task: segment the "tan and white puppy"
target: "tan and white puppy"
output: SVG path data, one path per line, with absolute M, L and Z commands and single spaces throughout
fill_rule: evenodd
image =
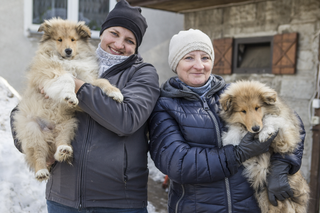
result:
M 270 157 L 273 152 L 283 154 L 291 154 L 295 149 L 300 141 L 300 128 L 298 119 L 294 112 L 278 98 L 276 91 L 257 81 L 240 81 L 231 84 L 221 96 L 220 102 L 221 106 L 221 111 L 220 116 L 227 124 L 228 128 L 228 132 L 223 132 L 222 137 L 223 145 L 231 144 L 238 145 L 243 137 L 247 132 L 258 133 L 259 140 L 263 143 L 274 133 L 279 130 L 278 134 L 272 143 L 270 152 L 249 159 L 243 163 L 245 169 L 243 174 L 251 184 L 255 191 L 255 196 L 263 213 L 306 213 L 309 199 L 309 186 L 299 171 L 292 175 L 288 175 L 288 180 L 293 192 L 294 197 L 282 201 L 278 201 L 278 206 L 274 206 L 269 202 L 266 185 L 267 183 L 267 175 L 270 171 Z
M 77 127 L 77 121 L 74 116 L 75 110 L 81 110 L 77 107 L 78 101 L 75 91 L 75 78 L 94 85 L 100 87 L 103 93 L 119 102 L 123 102 L 123 97 L 119 89 L 111 85 L 107 79 L 98 79 L 98 73 L 99 67 L 94 48 L 90 45 L 89 40 L 91 32 L 89 28 L 82 22 L 75 22 L 55 18 L 44 21 L 39 28 L 39 32 L 44 32 L 39 47 L 27 73 L 27 86 L 13 118 L 14 122 L 13 124 L 17 139 L 21 142 L 22 151 L 25 155 L 27 163 L 35 173 L 35 177 L 40 181 L 45 180 L 49 178 L 49 171 L 45 162 L 53 157 L 59 162 L 66 161 L 70 163 L 72 161 L 73 151 L 71 142 L 75 135 L 75 131 Z M 51 98 L 46 98 L 39 92 L 39 88 L 43 88 L 43 91 Z

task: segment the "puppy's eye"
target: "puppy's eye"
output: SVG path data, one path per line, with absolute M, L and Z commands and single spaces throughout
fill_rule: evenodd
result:
M 246 111 L 244 110 L 240 111 L 245 114 L 246 114 Z
M 256 112 L 259 108 L 260 107 L 255 107 Z
M 73 37 L 71 40 L 72 42 L 76 40 L 74 39 Z
M 57 40 L 60 42 L 62 42 L 62 39 L 60 38 Z

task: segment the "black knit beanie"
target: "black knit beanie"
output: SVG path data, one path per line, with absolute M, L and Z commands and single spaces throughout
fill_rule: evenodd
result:
M 120 0 L 115 6 L 113 10 L 109 12 L 109 13 L 105 21 L 101 26 L 100 37 L 103 32 L 106 29 L 110 27 L 114 27 L 118 26 L 123 27 L 131 31 L 134 35 L 136 39 L 137 43 L 136 52 L 142 41 L 142 39 L 145 33 L 148 26 L 147 25 L 145 18 L 142 16 L 140 7 L 134 7 L 130 6 L 128 2 L 125 0 Z

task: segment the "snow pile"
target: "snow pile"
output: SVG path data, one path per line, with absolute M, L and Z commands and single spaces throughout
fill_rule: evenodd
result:
M 0 136 L 1 134 L 0 144 L 0 212 L 21 213 L 38 213 L 47 212 L 44 195 L 45 189 L 45 183 L 40 183 L 36 181 L 32 172 L 30 172 L 25 163 L 23 154 L 22 154 L 15 148 L 11 134 L 10 121 L 10 111 L 19 103 L 19 96 L 7 83 L 4 79 L 0 77 Z

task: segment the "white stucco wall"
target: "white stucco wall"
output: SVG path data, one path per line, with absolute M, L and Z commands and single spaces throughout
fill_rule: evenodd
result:
M 169 67 L 168 63 L 168 59 L 169 43 L 172 36 L 180 31 L 184 29 L 184 15 L 176 13 L 168 12 L 157 10 L 142 8 L 142 14 L 146 17 L 148 24 L 148 28 L 146 33 L 142 44 L 140 48 L 140 52 L 146 62 L 148 62 L 154 65 L 158 72 L 160 85 L 169 78 L 175 75 Z
M 0 12 L 0 21 L 2 25 L 0 29 L 0 62 L 1 66 L 0 71 L 0 76 L 4 77 L 15 89 L 21 91 L 24 80 L 24 74 L 28 64 L 29 64 L 35 51 L 35 44 L 30 39 L 25 37 L 23 33 L 24 25 L 24 10 L 23 6 L 24 2 L 23 0 L 11 0 L 9 1 L 1 1 Z

